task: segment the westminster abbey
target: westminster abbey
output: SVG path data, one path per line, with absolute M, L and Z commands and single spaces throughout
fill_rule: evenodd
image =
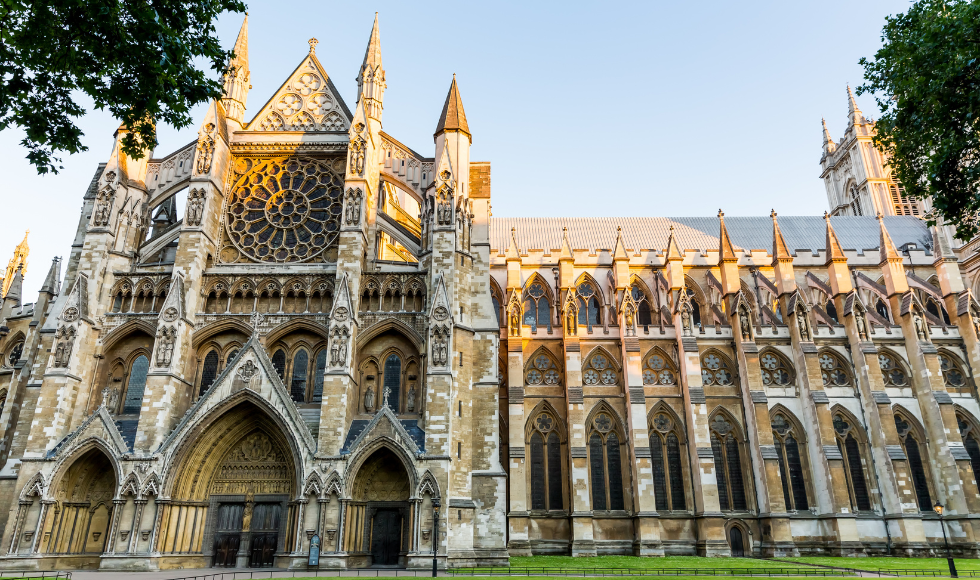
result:
M 323 568 L 506 565 L 511 555 L 934 555 L 943 547 L 943 529 L 932 505 L 942 503 L 953 550 L 962 556 L 980 555 L 980 410 L 975 376 L 980 370 L 979 245 L 925 224 L 928 202 L 908 198 L 871 142 L 875 130 L 850 97 L 846 131 L 836 142 L 825 127 L 821 169 L 831 211 L 823 216 L 628 218 L 490 218 L 491 166 L 469 158 L 473 138 L 455 77 L 434 127 L 434 147 L 422 155 L 381 128 L 386 84 L 377 19 L 357 76 L 357 102 L 349 107 L 316 56 L 316 40 L 295 49 L 296 67 L 269 100 L 245 114 L 250 85 L 246 18 L 225 76 L 223 96 L 209 105 L 195 141 L 175 151 L 134 160 L 119 148 L 125 127 L 85 188 L 74 244 L 52 262 L 36 302 L 25 302 L 22 290 L 28 251 L 25 240 L 4 275 L 0 335 L 0 569 L 306 567 L 313 545 Z

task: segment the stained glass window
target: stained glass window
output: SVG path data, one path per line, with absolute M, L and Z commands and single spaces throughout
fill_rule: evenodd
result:
M 676 384 L 676 372 L 673 366 L 663 354 L 658 352 L 649 356 L 644 363 L 642 373 L 643 384 L 650 385 L 672 385 Z
M 200 386 L 199 391 L 199 396 L 203 395 L 213 383 L 217 375 L 219 360 L 217 351 L 211 350 L 205 357 L 202 369 Z
M 732 366 L 728 359 L 716 351 L 707 351 L 701 358 L 702 381 L 705 386 L 713 385 L 720 386 L 730 386 L 736 384 L 737 379 Z
M 318 352 L 316 359 L 314 378 L 314 382 L 312 392 L 312 397 L 311 401 L 314 403 L 322 403 L 322 392 L 325 373 L 327 354 L 327 349 L 323 349 Z
M 578 297 L 578 303 L 579 307 L 578 314 L 579 319 L 577 324 L 587 326 L 589 332 L 591 332 L 593 326 L 598 326 L 600 323 L 600 305 L 597 292 L 593 284 L 589 282 L 579 284 L 576 290 Z
M 622 460 L 619 436 L 614 429 L 614 421 L 610 415 L 604 412 L 599 412 L 592 421 L 592 432 L 589 438 L 589 458 L 592 501 L 592 510 L 625 510 L 625 500 L 623 486 Z
M 308 379 L 308 353 L 301 348 L 294 356 L 292 371 L 292 378 L 290 388 L 291 397 L 296 402 L 301 403 L 305 402 L 307 381 Z
M 538 326 L 552 330 L 551 315 L 551 306 L 549 301 L 543 284 L 539 282 L 533 282 L 524 293 L 524 317 L 523 324 L 531 326 L 532 332 L 537 332 Z
M 672 418 L 665 413 L 659 413 L 654 417 L 651 427 L 650 444 L 656 509 L 660 511 L 685 510 L 686 506 L 681 459 L 677 429 Z
M 837 355 L 825 349 L 819 356 L 818 360 L 821 368 L 823 384 L 828 387 L 845 386 L 851 386 L 851 379 L 848 367 L 842 361 Z
M 552 359 L 548 356 L 544 354 L 538 354 L 531 362 L 525 373 L 525 384 L 530 385 L 558 385 L 560 382 L 560 375 L 557 367 Z
M 149 366 L 149 360 L 145 355 L 141 355 L 136 358 L 131 367 L 124 401 L 123 414 L 139 414 L 144 393 Z
M 401 375 L 401 360 L 396 354 L 392 354 L 387 357 L 384 367 L 384 390 L 388 392 L 387 402 L 389 407 L 395 412 L 399 413 Z
M 787 510 L 809 510 L 800 446 L 800 442 L 805 440 L 795 425 L 781 413 L 777 413 L 772 416 L 771 421 L 782 483 L 783 492 Z
M 762 368 L 762 379 L 764 384 L 768 386 L 785 386 L 793 383 L 794 374 L 790 366 L 783 357 L 771 351 L 765 353 L 760 360 Z
M 712 453 L 714 458 L 720 505 L 722 511 L 743 511 L 747 509 L 746 498 L 743 480 L 740 443 L 736 438 L 734 425 L 721 415 L 716 415 L 710 423 Z
M 853 425 L 851 420 L 839 413 L 834 415 L 833 424 L 837 440 L 837 445 L 845 463 L 845 471 L 852 508 L 856 511 L 867 511 L 872 510 L 865 476 L 864 467 L 859 444 L 853 433 Z
M 879 351 L 878 358 L 885 385 L 899 387 L 908 385 L 908 376 L 904 369 L 904 367 L 895 356 L 887 352 Z
M 560 440 L 556 431 L 557 421 L 550 413 L 541 413 L 532 420 L 533 431 L 529 442 L 531 462 L 531 507 L 535 510 L 563 510 L 562 487 L 562 454 Z
M 941 369 L 943 374 L 944 383 L 949 387 L 961 387 L 965 384 L 964 374 L 959 365 L 951 356 L 941 353 L 939 357 L 941 365 Z
M 913 485 L 920 511 L 929 511 L 933 509 L 922 455 L 919 443 L 910 423 L 907 419 L 896 413 L 894 417 L 897 431 L 906 455 Z
M 593 355 L 588 361 L 583 374 L 583 382 L 587 385 L 615 385 L 617 382 L 617 374 L 613 367 L 613 362 L 606 356 L 602 353 Z

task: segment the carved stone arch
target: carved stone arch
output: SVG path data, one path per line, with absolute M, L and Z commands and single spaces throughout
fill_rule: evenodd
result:
M 700 284 L 688 275 L 684 274 L 685 287 L 691 289 L 694 295 L 693 300 L 697 302 L 702 311 L 710 305 L 708 301 L 705 293 Z
M 759 359 L 762 370 L 763 381 L 766 386 L 785 386 L 796 385 L 798 373 L 791 359 L 784 354 L 778 349 L 772 346 L 768 346 L 760 350 L 759 355 Z M 788 371 L 789 375 L 788 381 L 782 382 L 776 378 L 780 369 Z M 773 359 L 768 357 L 775 357 L 775 366 L 771 366 L 769 362 Z M 766 382 L 766 376 L 772 376 L 771 382 Z
M 568 435 L 567 423 L 564 418 L 552 404 L 546 400 L 541 400 L 527 415 L 528 418 L 525 423 L 524 434 L 524 443 L 529 442 L 532 433 L 535 429 L 535 425 L 534 420 L 542 413 L 547 413 L 555 417 L 556 424 L 552 431 L 557 432 L 561 444 L 566 444 Z
M 425 493 L 429 493 L 433 499 L 437 499 L 441 497 L 439 486 L 438 482 L 431 472 L 427 470 L 422 477 L 417 491 L 415 495 L 421 498 Z
M 419 477 L 412 457 L 405 449 L 394 440 L 386 436 L 382 436 L 356 450 L 349 460 L 344 485 L 345 497 L 353 497 L 355 492 L 354 488 L 357 481 L 357 477 L 365 462 L 376 452 L 384 448 L 392 452 L 400 459 L 409 479 L 409 489 L 413 491 L 419 490 Z
M 863 423 L 859 421 L 855 415 L 850 410 L 838 403 L 830 406 L 830 414 L 833 422 L 833 417 L 839 414 L 853 426 L 850 431 L 862 446 L 867 445 L 868 441 L 866 429 Z M 862 451 L 863 454 L 863 446 Z
M 139 496 L 140 484 L 139 480 L 135 473 L 130 473 L 119 487 L 118 496 L 121 498 L 129 495 L 135 498 Z
M 294 277 L 289 279 L 282 285 L 281 290 L 284 294 L 296 293 L 301 292 L 308 293 L 309 289 L 308 283 L 305 279 L 298 277 Z
M 614 424 L 613 429 L 620 435 L 620 444 L 625 444 L 626 440 L 622 438 L 626 436 L 626 423 L 617 411 L 604 399 L 600 399 L 593 405 L 588 414 L 585 423 L 586 434 L 588 434 L 594 419 L 599 414 L 604 412 L 612 416 Z
M 659 346 L 654 346 L 647 351 L 641 359 L 641 373 L 643 384 L 658 385 L 678 385 L 678 371 L 677 364 L 673 359 L 673 357 Z
M 491 294 L 497 297 L 501 305 L 505 305 L 505 298 L 506 294 L 492 275 L 490 278 L 490 284 Z
M 115 280 L 109 294 L 113 296 L 121 292 L 125 296 L 132 296 L 134 285 L 132 280 L 127 277 L 120 277 Z
M 112 467 L 115 483 L 122 480 L 122 468 L 116 454 L 106 441 L 98 437 L 92 436 L 76 443 L 64 456 L 57 460 L 49 478 L 50 485 L 46 491 L 50 495 L 63 479 L 67 472 L 76 461 L 81 459 L 91 451 L 101 452 Z
M 716 418 L 721 417 L 730 423 L 732 427 L 730 432 L 735 436 L 739 443 L 743 443 L 747 442 L 744 425 L 725 407 L 718 405 L 708 415 L 708 424 L 710 429 Z
M 818 363 L 820 366 L 823 377 L 824 386 L 854 386 L 854 379 L 853 364 L 834 348 L 828 346 L 819 349 L 818 354 Z M 844 373 L 846 380 L 841 382 L 838 372 Z M 830 363 L 826 357 L 831 358 L 835 366 L 830 366 Z
M 544 354 L 550 358 L 557 368 L 560 374 L 563 370 L 561 357 L 556 355 L 544 345 L 541 345 L 530 354 L 527 358 L 525 364 L 525 371 L 531 368 L 531 366 L 535 358 L 540 354 Z
M 279 409 L 268 400 L 249 389 L 242 389 L 194 419 L 192 423 L 182 430 L 177 439 L 168 443 L 165 453 L 166 460 L 163 475 L 164 487 L 161 492 L 171 498 L 181 499 L 202 498 L 207 492 L 210 479 L 223 457 L 250 434 L 261 428 L 277 447 L 291 455 L 284 460 L 291 464 L 292 482 L 291 496 L 297 493 L 301 482 L 305 481 L 304 472 L 304 452 L 302 444 Z M 176 473 L 184 473 L 184 477 L 178 477 Z
M 144 480 L 138 496 L 141 499 L 145 499 L 149 497 L 158 497 L 161 486 L 159 477 L 155 471 L 154 471 Z
M 148 292 L 149 295 L 153 295 L 156 285 L 152 279 L 148 277 L 143 277 L 137 281 L 133 288 L 134 294 L 138 295 L 141 293 Z
M 588 282 L 594 286 L 594 290 L 600 304 L 600 307 L 606 304 L 605 297 L 605 293 L 602 286 L 592 275 L 587 272 L 583 272 L 577 279 L 574 285 L 576 289 L 582 284 Z
M 908 423 L 911 430 L 915 435 L 916 440 L 926 446 L 926 433 L 921 423 L 915 415 L 906 407 L 900 403 L 893 403 L 892 408 L 892 414 L 899 416 Z
M 769 411 L 770 418 L 781 413 L 792 424 L 799 436 L 801 445 L 807 441 L 808 437 L 807 432 L 802 423 L 793 411 L 786 407 L 781 403 L 776 403 Z
M 705 386 L 711 384 L 721 386 L 730 386 L 734 387 L 739 385 L 739 375 L 737 367 L 735 363 L 727 354 L 716 348 L 709 348 L 699 354 L 699 360 L 702 372 L 702 376 L 705 377 L 705 372 L 712 372 L 712 382 L 704 381 Z M 721 382 L 719 373 L 724 370 L 727 370 L 727 382 Z
M 143 320 L 131 320 L 109 332 L 106 336 L 102 338 L 102 344 L 103 352 L 108 351 L 121 340 L 127 337 L 134 332 L 142 331 L 150 337 L 154 337 L 156 333 L 156 326 L 147 321 Z
M 216 344 L 214 348 L 221 354 L 221 361 L 228 361 L 228 358 L 231 352 L 236 351 L 236 350 L 240 352 L 244 345 L 238 341 L 232 341 L 222 349 Z
M 382 296 L 391 291 L 393 295 L 395 291 L 402 292 L 403 288 L 402 282 L 398 276 L 391 275 L 382 280 L 380 292 Z
M 521 290 L 521 296 L 522 302 L 531 286 L 536 282 L 542 284 L 545 295 L 552 306 L 555 304 L 555 298 L 553 288 L 551 287 L 552 283 L 547 282 L 539 272 L 533 272 L 525 282 Z
M 253 328 L 237 318 L 232 319 L 226 319 L 216 323 L 208 325 L 201 329 L 195 332 L 191 341 L 191 348 L 197 350 L 206 341 L 224 332 L 233 331 L 249 336 L 253 333 Z
M 674 431 L 679 437 L 681 444 L 686 445 L 688 442 L 686 424 L 682 417 L 663 399 L 654 404 L 647 414 L 647 426 L 652 430 L 653 421 L 657 415 L 662 413 L 668 415 L 675 425 Z
M 893 359 L 900 367 L 907 377 L 907 384 L 910 384 L 912 375 L 910 366 L 907 360 L 897 352 L 887 347 L 882 346 L 878 346 L 878 351 L 879 355 L 885 355 Z
M 970 373 L 969 366 L 958 353 L 946 348 L 939 348 L 939 354 L 948 358 L 957 368 L 962 374 L 965 379 L 971 377 Z
M 221 291 L 230 295 L 231 291 L 231 285 L 230 281 L 224 278 L 219 278 L 213 280 L 202 289 L 201 296 L 206 296 L 213 292 L 220 295 Z
M 298 331 L 304 330 L 309 332 L 318 336 L 323 340 L 327 340 L 328 336 L 328 328 L 311 320 L 304 318 L 298 318 L 279 325 L 269 331 L 265 339 L 265 344 L 272 345 L 284 338 L 289 334 Z
M 602 354 L 612 362 L 613 366 L 617 372 L 622 372 L 622 365 L 610 351 L 602 345 L 595 345 L 582 360 L 587 364 L 594 355 L 598 354 Z
M 365 331 L 358 334 L 355 345 L 358 350 L 369 342 L 374 338 L 388 331 L 396 331 L 404 335 L 415 347 L 418 352 L 425 352 L 425 340 L 413 329 L 405 323 L 400 320 L 393 318 L 386 318 L 381 322 L 370 327 Z
M 303 487 L 302 496 L 304 497 L 312 495 L 316 497 L 322 497 L 324 487 L 321 479 L 319 475 L 315 470 L 308 477 Z
M 21 491 L 20 498 L 21 501 L 29 501 L 29 499 L 33 497 L 44 498 L 47 487 L 43 475 L 39 472 L 34 475 L 24 486 Z
M 730 519 L 726 521 L 724 529 L 727 543 L 728 542 L 733 554 L 738 554 L 738 547 L 730 545 L 733 540 L 732 531 L 737 529 L 739 534 L 734 537 L 735 542 L 739 536 L 741 536 L 743 556 L 750 556 L 753 551 L 752 531 L 743 521 L 735 519 Z
M 327 277 L 318 277 L 312 280 L 310 287 L 312 292 L 319 291 L 328 293 L 333 296 L 335 289 L 335 281 Z
M 740 279 L 740 291 L 750 311 L 754 316 L 758 317 L 758 307 L 756 303 L 755 297 L 751 289 L 745 280 Z
M 251 291 L 254 295 L 258 295 L 256 291 L 257 287 L 253 279 L 247 278 L 240 278 L 234 282 L 234 286 L 229 289 L 229 294 L 233 295 L 239 292 L 245 293 Z
M 322 488 L 324 498 L 331 494 L 335 494 L 339 498 L 344 497 L 344 487 L 342 479 L 336 470 L 333 470 L 327 477 L 324 482 Z
M 258 295 L 264 292 L 269 292 L 270 296 L 275 293 L 282 293 L 284 287 L 278 280 L 271 278 L 265 278 L 256 284 L 256 294 Z
M 629 280 L 627 287 L 627 291 L 634 285 L 638 286 L 641 291 L 644 295 L 651 306 L 651 311 L 654 307 L 654 294 L 643 279 L 635 273 L 630 273 Z

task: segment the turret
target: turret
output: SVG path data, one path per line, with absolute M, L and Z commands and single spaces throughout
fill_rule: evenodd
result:
M 224 87 L 221 101 L 226 113 L 227 118 L 243 124 L 244 115 L 248 93 L 251 87 L 249 83 L 250 73 L 248 62 L 248 17 L 247 12 L 233 50 L 234 54 L 229 61 L 224 77 Z
M 385 72 L 382 66 L 378 17 L 376 12 L 374 22 L 362 65 L 357 78 L 358 88 L 358 101 L 366 110 L 368 117 L 381 120 L 383 105 L 383 97 L 386 86 L 385 81 Z

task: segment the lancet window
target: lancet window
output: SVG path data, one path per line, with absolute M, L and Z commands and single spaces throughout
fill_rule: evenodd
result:
M 219 358 L 218 352 L 212 348 L 204 358 L 200 376 L 199 391 L 199 396 L 203 396 L 213 383 L 218 374 Z
M 559 370 L 553 359 L 544 353 L 538 353 L 532 360 L 525 371 L 525 384 L 530 385 L 556 385 L 560 384 L 560 375 Z
M 710 437 L 721 511 L 743 511 L 747 509 L 743 470 L 741 458 L 741 442 L 735 424 L 719 412 L 709 424 L 711 433 Z
M 561 439 L 559 432 L 559 422 L 551 412 L 541 412 L 531 420 L 528 442 L 528 452 L 530 459 L 530 470 L 531 510 L 563 510 L 563 477 Z
M 617 382 L 617 373 L 615 369 L 615 362 L 610 359 L 606 354 L 599 352 L 590 357 L 587 362 L 583 373 L 583 383 L 587 385 L 615 385 Z
M 878 358 L 885 385 L 887 386 L 900 387 L 907 386 L 909 376 L 904 366 L 897 356 L 891 353 L 883 351 L 879 351 Z
M 894 419 L 899 437 L 905 452 L 916 498 L 920 511 L 932 511 L 932 505 L 923 455 L 926 451 L 923 438 L 912 426 L 913 420 L 896 412 Z
M 762 355 L 760 359 L 760 363 L 762 368 L 762 381 L 767 386 L 788 386 L 794 384 L 795 374 L 791 365 L 782 355 L 773 350 L 769 350 Z
M 647 357 L 643 364 L 642 378 L 645 385 L 673 385 L 677 383 L 677 372 L 672 362 L 662 351 L 656 351 Z
M 872 509 L 866 481 L 864 466 L 862 456 L 861 444 L 856 437 L 860 432 L 854 428 L 854 423 L 851 418 L 841 413 L 835 413 L 833 420 L 838 449 L 842 456 L 845 466 L 845 472 L 852 509 L 856 511 L 868 511 Z
M 499 291 L 493 283 L 491 286 L 491 295 L 494 313 L 498 328 L 503 327 L 506 320 L 506 318 L 503 314 L 503 309 L 502 307 L 503 301 Z
M 286 353 L 282 348 L 276 350 L 271 359 L 274 368 L 281 379 L 284 379 L 285 375 L 286 361 Z
M 959 431 L 965 448 L 970 458 L 975 481 L 980 482 L 980 434 L 977 430 L 975 421 L 965 415 L 965 413 L 958 411 L 956 414 Z
M 701 309 L 701 305 L 696 293 L 693 289 L 686 285 L 685 289 L 692 311 L 692 324 L 695 326 L 700 328 L 702 326 Z
M 880 298 L 878 298 L 875 303 L 875 310 L 877 314 L 887 321 L 890 321 L 890 317 L 888 308 L 884 301 Z
M 716 351 L 711 350 L 704 353 L 701 359 L 702 381 L 705 386 L 713 385 L 718 386 L 731 386 L 737 384 L 736 374 L 734 372 L 734 367 L 727 358 Z
M 322 403 L 322 392 L 326 366 L 328 348 L 323 348 L 318 352 L 315 360 L 314 373 L 314 382 L 312 387 L 311 402 L 318 403 Z
M 551 306 L 543 282 L 534 281 L 527 289 L 524 293 L 524 315 L 523 324 L 531 326 L 532 332 L 537 332 L 538 327 L 547 328 L 550 333 L 552 329 Z
M 576 291 L 578 298 L 578 324 L 587 326 L 588 332 L 592 333 L 592 327 L 600 325 L 600 306 L 599 295 L 597 290 L 592 282 L 583 282 L 577 286 Z
M 309 357 L 306 349 L 300 349 L 293 355 L 292 376 L 290 383 L 290 393 L 293 401 L 300 403 L 305 403 L 309 361 Z
M 686 505 L 680 444 L 683 435 L 680 427 L 668 413 L 660 412 L 654 415 L 650 431 L 650 446 L 656 507 L 657 511 L 678 511 L 686 509 Z
M 122 413 L 127 415 L 132 414 L 138 415 L 140 413 L 149 367 L 149 359 L 145 354 L 141 354 L 133 360 L 130 369 L 129 378 L 124 399 Z
M 593 419 L 590 429 L 588 453 L 589 459 L 592 502 L 592 509 L 596 511 L 625 510 L 625 502 L 623 485 L 621 437 L 617 432 L 615 421 L 609 412 L 600 411 Z
M 651 302 L 644 291 L 635 283 L 630 287 L 630 293 L 633 300 L 637 306 L 637 325 L 646 328 L 653 324 L 652 309 Z
M 837 354 L 827 349 L 821 352 L 818 359 L 821 369 L 823 383 L 825 387 L 841 387 L 852 386 L 852 380 L 849 368 Z
M 783 493 L 787 510 L 805 510 L 809 509 L 805 477 L 804 458 L 806 452 L 805 439 L 805 433 L 782 412 L 776 412 L 771 419 L 771 425 L 773 430 L 775 450 L 777 454 Z

